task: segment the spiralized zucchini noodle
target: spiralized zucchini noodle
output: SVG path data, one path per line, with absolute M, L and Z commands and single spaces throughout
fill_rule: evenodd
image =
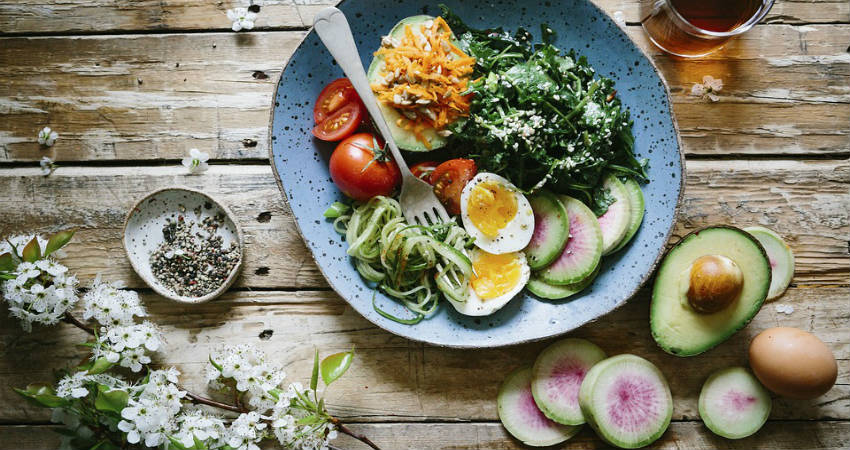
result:
M 472 246 L 473 239 L 455 221 L 429 226 L 408 224 L 403 217 L 400 204 L 392 198 L 377 196 L 362 204 L 355 204 L 349 212 L 343 205 L 336 203 L 325 213 L 325 217 L 335 217 L 334 229 L 345 236 L 348 246 L 347 252 L 354 260 L 355 267 L 363 278 L 376 284 L 381 291 L 398 300 L 417 316 L 413 319 L 401 319 L 383 311 L 374 304 L 376 311 L 385 317 L 401 323 L 414 324 L 436 311 L 442 294 L 458 302 L 465 302 L 468 297 L 469 280 L 472 274 L 472 264 L 465 251 Z

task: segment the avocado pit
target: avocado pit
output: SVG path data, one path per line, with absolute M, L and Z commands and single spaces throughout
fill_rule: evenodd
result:
M 691 266 L 689 286 L 686 296 L 691 307 L 698 312 L 706 314 L 715 313 L 729 307 L 739 296 L 743 287 L 743 274 L 739 266 L 730 258 L 720 255 L 705 255 L 695 260 Z

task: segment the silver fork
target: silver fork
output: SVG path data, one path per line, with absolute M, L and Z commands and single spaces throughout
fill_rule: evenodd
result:
M 450 217 L 443 206 L 434 195 L 432 186 L 412 174 L 404 160 L 395 142 L 372 91 L 357 50 L 355 42 L 345 15 L 336 7 L 329 7 L 319 12 L 315 17 L 313 26 L 318 35 L 356 90 L 390 149 L 393 157 L 400 170 L 402 177 L 402 185 L 400 195 L 400 203 L 404 217 L 410 223 L 426 225 L 449 221 Z

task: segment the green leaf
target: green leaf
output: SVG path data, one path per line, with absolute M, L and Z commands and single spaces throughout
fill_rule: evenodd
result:
M 31 241 L 27 244 L 22 251 L 22 259 L 23 261 L 32 263 L 40 259 L 42 255 L 40 246 L 38 242 L 37 236 L 34 236 Z
M 271 390 L 267 392 L 277 401 L 280 399 L 280 394 L 283 392 L 279 389 L 276 388 Z
M 209 357 L 209 361 L 217 370 L 222 371 L 222 366 L 217 363 L 213 360 L 211 354 Z
M 24 389 L 13 388 L 14 391 L 25 398 L 32 403 L 38 406 L 52 408 L 60 407 L 66 405 L 67 401 L 55 395 L 55 392 L 52 387 L 42 384 L 30 384 Z
M 114 364 L 108 361 L 105 357 L 102 357 L 97 359 L 92 363 L 91 367 L 87 369 L 88 373 L 92 375 L 96 374 L 100 374 L 110 369 Z
M 45 252 L 44 256 L 47 256 L 61 248 L 69 242 L 77 230 L 72 229 L 58 232 L 50 237 L 46 246 Z
M 308 425 L 317 423 L 320 419 L 318 416 L 314 415 L 310 415 L 301 418 L 295 422 L 298 425 Z
M 186 447 L 177 439 L 172 436 L 169 435 L 168 437 L 170 441 L 172 447 L 176 448 L 178 450 L 187 450 L 187 447 Z
M 111 390 L 108 386 L 99 383 L 98 388 L 98 392 L 95 401 L 95 408 L 100 411 L 114 412 L 120 415 L 121 411 L 126 407 L 130 395 L 125 391 L 118 389 Z
M 109 440 L 107 439 L 103 439 L 89 449 L 90 450 L 120 450 L 121 447 L 118 446 Z
M 7 272 L 15 270 L 15 262 L 13 257 L 11 253 L 7 252 L 0 255 L 0 272 Z
M 321 374 L 325 385 L 329 385 L 343 375 L 349 368 L 352 362 L 354 355 L 354 350 L 353 347 L 351 351 L 338 353 L 329 356 L 321 362 Z
M 317 389 L 319 372 L 319 352 L 317 347 L 315 350 L 314 361 L 311 379 L 310 384 L 310 388 L 314 391 Z

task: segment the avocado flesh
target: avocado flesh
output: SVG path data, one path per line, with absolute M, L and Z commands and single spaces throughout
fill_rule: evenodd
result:
M 704 229 L 687 235 L 667 254 L 658 272 L 654 286 L 650 310 L 650 324 L 653 337 L 664 351 L 679 356 L 692 356 L 706 351 L 721 343 L 747 324 L 759 310 L 767 295 L 771 280 L 771 269 L 766 253 L 758 241 L 742 230 L 733 227 L 719 226 Z M 743 285 L 740 295 L 731 305 L 720 311 L 710 314 L 699 313 L 691 307 L 686 296 L 691 264 L 698 258 L 706 255 L 721 255 L 732 259 L 743 271 Z
M 431 149 L 427 148 L 424 144 L 416 138 L 415 134 L 398 126 L 397 121 L 404 116 L 393 107 L 378 101 L 383 116 L 387 123 L 398 147 L 403 150 L 419 152 L 431 151 L 446 146 L 447 138 L 439 135 L 435 129 L 429 128 L 422 131 L 422 135 L 431 143 Z M 395 25 L 389 34 L 391 38 L 401 39 L 404 35 L 404 29 L 406 25 L 418 26 L 428 20 L 435 18 L 428 15 L 418 15 L 405 18 Z M 374 57 L 367 71 L 367 76 L 371 84 L 375 83 L 379 74 L 384 68 L 384 62 L 382 57 Z

